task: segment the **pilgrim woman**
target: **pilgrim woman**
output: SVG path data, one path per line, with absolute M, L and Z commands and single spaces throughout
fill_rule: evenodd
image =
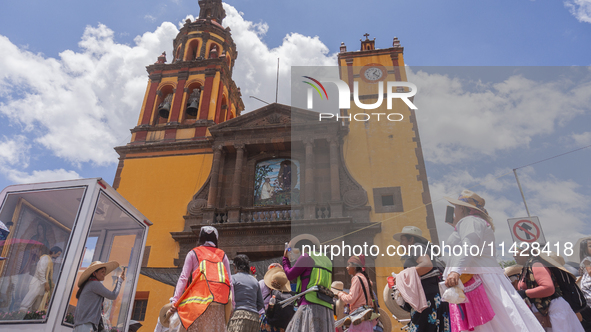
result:
M 463 190 L 458 199 L 446 198 L 455 207 L 453 221 L 454 231 L 445 243 L 453 248 L 470 248 L 474 246 L 484 249 L 477 256 L 463 250 L 461 255 L 451 256 L 443 275 L 447 287 L 457 286 L 461 280 L 466 288 L 466 297 L 470 298 L 467 293 L 472 292 L 472 301 L 461 305 L 450 304 L 450 313 L 452 324 L 452 331 L 467 329 L 473 330 L 477 332 L 486 331 L 520 332 L 525 331 L 544 331 L 536 318 L 506 277 L 503 270 L 496 261 L 494 227 L 492 220 L 485 208 L 485 200 L 478 195 L 468 190 Z

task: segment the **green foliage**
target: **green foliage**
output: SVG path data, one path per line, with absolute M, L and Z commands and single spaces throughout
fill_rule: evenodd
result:
M 511 266 L 516 265 L 516 262 L 513 260 L 509 261 L 502 261 L 499 263 L 502 268 L 505 268 Z

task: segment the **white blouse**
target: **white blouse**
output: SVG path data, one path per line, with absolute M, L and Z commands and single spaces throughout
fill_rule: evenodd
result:
M 449 258 L 444 274 L 445 278 L 450 272 L 455 272 L 459 274 L 477 274 L 490 273 L 503 274 L 503 271 L 496 259 L 496 246 L 494 232 L 491 226 L 483 219 L 477 216 L 472 215 L 462 218 L 456 225 L 455 230 L 450 236 L 442 245 L 442 250 Z

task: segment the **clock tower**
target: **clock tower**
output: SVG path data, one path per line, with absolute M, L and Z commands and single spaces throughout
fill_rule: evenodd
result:
M 370 40 L 367 33 L 359 51 L 348 52 L 345 45 L 341 45 L 338 61 L 341 80 L 346 81 L 351 89 L 358 83 L 358 100 L 364 104 L 375 104 L 378 100 L 379 84 L 383 85 L 383 103 L 376 109 L 362 109 L 352 102 L 350 110 L 341 110 L 341 115 L 345 117 L 349 132 L 344 138 L 343 154 L 347 169 L 367 193 L 371 209 L 370 218 L 372 222 L 381 222 L 381 232 L 375 236 L 374 243 L 384 252 L 389 245 L 399 246 L 391 236 L 401 231 L 404 226 L 415 226 L 421 229 L 423 236 L 438 244 L 438 240 L 425 166 L 415 111 L 411 109 L 400 99 L 393 99 L 391 110 L 387 106 L 386 82 L 407 82 L 403 54 L 403 49 L 398 38 L 394 38 L 391 48 L 376 49 L 375 39 Z M 378 256 L 375 262 L 376 269 L 377 293 L 381 293 L 392 271 L 402 270 L 400 256 L 385 256 Z M 395 92 L 409 92 L 407 87 L 394 87 Z M 367 121 L 355 121 L 360 118 Z M 382 114 L 378 118 L 375 113 Z

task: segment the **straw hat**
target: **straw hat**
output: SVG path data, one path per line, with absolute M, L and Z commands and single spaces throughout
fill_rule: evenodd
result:
M 168 328 L 169 328 L 170 322 L 170 317 L 166 318 L 166 314 L 171 307 L 172 307 L 172 303 L 166 303 L 161 309 L 159 313 L 159 317 L 160 323 L 163 327 Z
M 454 205 L 458 205 L 467 207 L 473 209 L 475 209 L 483 213 L 486 219 L 492 224 L 492 218 L 488 214 L 487 210 L 484 208 L 485 204 L 485 200 L 481 197 L 475 193 L 469 190 L 463 190 L 461 194 L 459 195 L 458 199 L 454 199 L 449 197 L 444 197 L 447 201 Z
M 382 324 L 383 328 L 383 332 L 391 332 L 392 330 L 392 323 L 390 319 L 390 315 L 383 309 L 381 308 L 377 309 L 379 310 L 380 315 L 378 319 Z
M 299 242 L 303 240 L 308 240 L 312 242 L 316 247 L 316 248 L 320 248 L 320 242 L 317 237 L 314 236 L 310 234 L 300 234 L 292 239 L 289 243 L 288 245 L 291 249 L 292 248 Z
M 264 277 L 264 281 L 265 285 L 271 289 L 277 290 L 283 292 L 290 292 L 291 290 L 289 281 L 282 267 L 273 267 L 266 272 Z
M 94 272 L 104 267 L 106 268 L 106 273 L 107 275 L 114 270 L 119 267 L 119 263 L 115 261 L 111 261 L 109 262 L 103 263 L 99 261 L 96 261 L 91 263 L 81 275 L 78 281 L 78 287 L 82 287 L 81 286 L 92 274 Z
M 428 240 L 422 236 L 422 230 L 415 226 L 405 226 L 400 233 L 397 233 L 393 235 L 394 240 L 398 241 L 399 243 L 401 240 L 401 235 L 409 235 L 415 237 L 417 240 L 417 242 L 424 242 L 425 244 L 429 241 Z
M 391 313 L 393 315 L 399 320 L 406 319 L 410 319 L 410 313 L 401 308 L 393 299 L 392 296 L 393 290 L 386 284 L 384 288 L 383 295 L 383 299 L 386 306 Z
M 340 281 L 333 281 L 331 285 L 331 291 L 333 291 L 333 293 L 336 293 L 340 291 L 343 291 L 344 287 L 344 283 Z
M 540 258 L 551 265 L 560 269 L 568 273 L 574 277 L 571 272 L 564 267 L 565 262 L 564 258 L 558 255 L 554 252 L 551 252 L 549 256 L 548 254 L 542 252 L 539 256 L 539 258 Z
M 520 265 L 516 264 L 505 268 L 504 270 L 504 274 L 508 277 L 515 276 L 513 275 L 521 274 L 523 267 L 524 266 Z

